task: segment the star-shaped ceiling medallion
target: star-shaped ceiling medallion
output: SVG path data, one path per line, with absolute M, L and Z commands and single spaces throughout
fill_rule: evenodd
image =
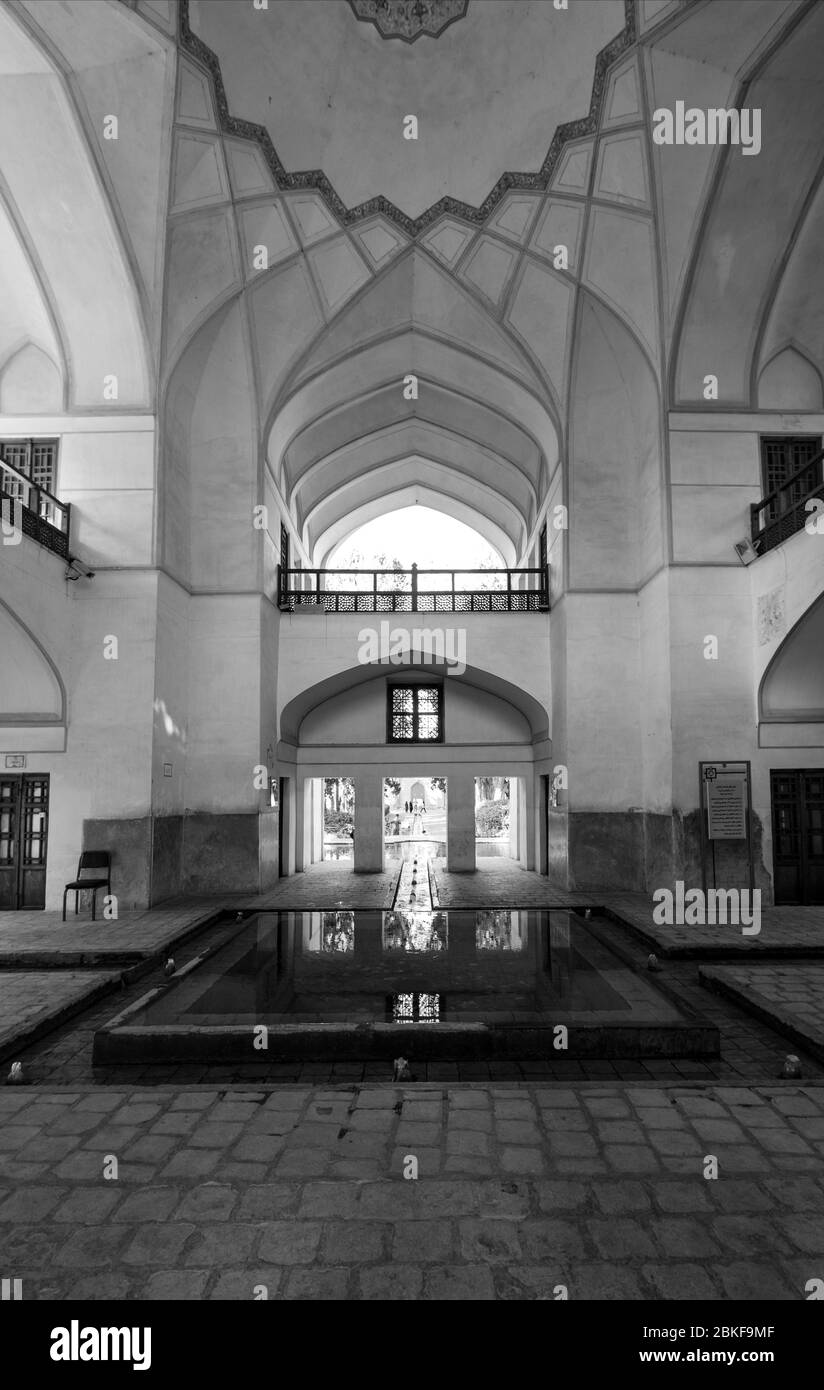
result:
M 465 15 L 468 7 L 468 0 L 349 0 L 350 6 L 359 20 L 373 23 L 383 38 L 389 39 L 397 38 L 410 43 L 425 34 L 436 38 L 452 23 Z

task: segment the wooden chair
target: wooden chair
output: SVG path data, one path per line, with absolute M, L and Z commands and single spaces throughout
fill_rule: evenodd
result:
M 107 895 L 111 895 L 111 869 L 109 852 L 99 851 L 87 851 L 80 854 L 76 880 L 65 885 L 63 898 L 62 921 L 66 921 L 66 904 L 69 891 L 75 891 L 75 915 L 78 915 L 78 905 L 80 891 L 92 890 L 92 921 L 95 921 L 96 893 L 99 888 L 105 887 Z M 105 869 L 106 877 L 83 877 L 84 871 Z

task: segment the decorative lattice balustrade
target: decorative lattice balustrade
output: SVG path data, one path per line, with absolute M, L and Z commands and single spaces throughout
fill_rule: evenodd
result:
M 548 572 L 546 568 L 457 570 L 420 569 L 414 565 L 409 570 L 381 569 L 278 569 L 277 601 L 281 611 L 365 614 L 422 613 L 533 613 L 549 611 Z

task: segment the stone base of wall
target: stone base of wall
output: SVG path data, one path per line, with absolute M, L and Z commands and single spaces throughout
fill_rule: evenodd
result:
M 622 812 L 578 812 L 552 809 L 549 814 L 549 880 L 556 888 L 568 890 L 606 888 L 653 893 L 658 887 L 672 890 L 677 879 L 692 887 L 702 886 L 700 811 L 682 813 Z M 717 842 L 714 881 L 711 847 L 707 859 L 707 887 L 749 887 L 746 842 Z M 755 815 L 753 841 L 755 868 L 754 886 L 761 889 L 766 902 L 772 902 L 772 883 L 762 859 L 763 825 Z
M 83 849 L 108 850 L 112 857 L 112 890 L 123 909 L 152 906 L 177 895 L 256 893 L 271 887 L 278 879 L 278 816 L 276 811 L 260 813 L 217 814 L 200 813 L 131 819 L 85 820 L 83 830 Z

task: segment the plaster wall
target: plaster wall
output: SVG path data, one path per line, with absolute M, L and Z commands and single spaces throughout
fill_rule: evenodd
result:
M 81 848 L 108 848 L 108 844 L 90 842 L 83 829 L 86 823 L 113 820 L 147 821 L 151 806 L 152 717 L 157 576 L 151 573 L 102 571 L 93 581 L 64 582 L 65 563 L 24 536 L 18 546 L 0 546 L 0 591 L 12 614 L 34 634 L 54 665 L 67 692 L 67 729 L 57 748 L 45 752 L 38 731 L 6 725 L 0 731 L 0 752 L 23 752 L 26 756 L 26 773 L 50 773 L 50 813 L 46 907 L 60 906 L 63 884 L 75 874 Z M 113 888 L 123 906 L 148 899 L 147 860 L 114 857 L 121 876 Z M 105 659 L 104 641 L 117 637 L 117 660 Z
M 260 620 L 258 596 L 204 596 L 191 598 L 189 613 L 188 742 L 187 747 L 186 808 L 209 813 L 247 812 L 259 809 L 264 793 L 253 788 L 253 769 L 258 763 L 260 747 Z
M 189 595 L 178 585 L 162 573 L 158 575 L 156 648 L 155 659 L 153 712 L 152 811 L 157 816 L 180 815 L 186 803 L 186 762 L 188 750 L 190 712 L 188 703 L 190 651 L 189 632 Z

